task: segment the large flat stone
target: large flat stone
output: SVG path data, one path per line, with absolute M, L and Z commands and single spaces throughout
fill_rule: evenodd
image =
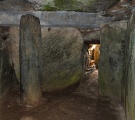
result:
M 48 29 L 46 28 L 42 29 L 42 37 L 43 37 L 42 41 L 43 65 L 43 81 L 42 85 L 43 91 L 47 92 L 54 91 L 62 90 L 66 88 L 70 87 L 78 83 L 82 78 L 83 71 L 82 66 L 83 66 L 82 63 L 83 60 L 82 55 L 83 39 L 79 31 L 75 28 L 61 28 L 55 27 L 57 28 L 52 28 Z
M 42 26 L 46 26 L 61 27 L 59 26 L 66 27 L 78 27 L 93 28 L 97 28 L 102 26 L 110 22 L 110 17 L 104 17 L 99 15 L 95 13 L 91 13 L 73 12 L 60 11 L 58 12 L 52 12 L 34 11 L 24 12 L 20 11 L 16 12 L 17 11 L 0 11 L 0 25 L 8 25 L 12 26 L 17 25 L 17 27 L 20 23 L 20 19 L 22 15 L 31 14 L 39 18 Z

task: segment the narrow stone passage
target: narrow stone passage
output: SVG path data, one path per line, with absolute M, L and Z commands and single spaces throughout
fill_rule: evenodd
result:
M 87 72 L 85 75 L 85 79 L 80 85 L 74 92 L 70 94 L 54 95 L 45 94 L 43 97 L 43 103 L 37 107 L 25 106 L 21 105 L 19 101 L 19 92 L 16 91 L 18 90 L 14 90 L 10 91 L 8 95 L 1 101 L 0 106 L 0 119 L 3 120 L 124 120 L 123 116 L 121 117 L 119 113 L 123 110 L 119 111 L 118 103 L 112 101 L 108 98 L 103 97 L 99 96 L 98 91 L 98 80 L 97 82 L 98 74 L 98 70 L 96 70 L 92 73 Z

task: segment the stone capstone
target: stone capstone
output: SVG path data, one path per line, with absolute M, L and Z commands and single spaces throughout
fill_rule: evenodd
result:
M 95 40 L 100 40 L 100 31 L 90 31 L 92 32 L 87 32 L 86 35 L 85 33 L 83 37 L 84 41 L 88 41 Z
M 13 26 L 17 25 L 16 26 L 20 24 L 20 19 L 22 15 L 30 14 L 35 16 L 39 18 L 40 20 L 41 25 L 45 27 L 69 27 L 86 28 L 99 28 L 104 25 L 109 23 L 111 18 L 109 17 L 104 17 L 95 13 L 91 13 L 73 12 L 62 11 L 54 12 L 56 11 L 51 12 L 41 11 L 33 11 L 27 12 L 17 11 L 1 11 L 0 14 L 0 25 L 5 26 L 3 25 L 7 26 L 8 25 Z

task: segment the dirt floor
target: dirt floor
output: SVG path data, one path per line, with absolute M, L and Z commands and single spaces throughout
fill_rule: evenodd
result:
M 82 82 L 78 88 L 72 93 L 67 95 L 68 94 L 62 95 L 53 95 L 45 94 L 43 98 L 43 104 L 37 107 L 28 106 L 24 106 L 20 104 L 19 93 L 18 93 L 14 90 L 10 91 L 8 95 L 0 102 L 0 120 L 124 120 L 124 115 L 122 109 L 122 107 L 117 103 L 113 101 L 112 101 L 108 98 L 102 97 L 98 95 L 98 81 L 97 83 L 98 72 L 96 69 L 93 73 L 87 72 L 85 75 L 85 81 L 82 81 Z

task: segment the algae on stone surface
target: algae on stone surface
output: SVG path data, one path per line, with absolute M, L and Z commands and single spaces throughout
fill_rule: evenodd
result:
M 58 8 L 48 5 L 44 5 L 43 9 L 46 11 L 57 11 L 58 9 Z
M 60 11 L 64 11 L 62 10 L 66 11 L 64 10 L 69 11 L 73 11 L 88 12 L 93 12 L 104 11 L 113 6 L 118 2 L 120 1 L 118 0 L 112 0 L 114 1 L 110 0 L 83 0 L 85 1 L 79 0 L 54 0 L 49 2 L 44 3 L 44 5 L 42 9 L 46 11 L 54 11 L 52 10 L 57 11 L 55 10 Z
M 81 64 L 82 59 L 82 55 L 81 50 L 82 52 L 83 41 L 82 37 L 80 33 L 77 29 L 73 28 L 49 28 L 49 31 L 46 27 L 42 32 L 43 38 L 43 81 L 43 90 L 46 91 L 60 90 L 66 88 L 75 84 L 81 80 L 83 72 L 82 69 L 82 62 Z
M 48 83 L 44 82 L 43 85 L 43 91 L 56 91 L 54 90 L 58 91 L 56 90 L 62 90 L 67 88 L 73 85 L 78 83 L 79 82 L 80 82 L 82 77 L 79 76 L 82 76 L 82 71 L 77 71 L 71 74 L 70 72 L 65 73 L 67 72 L 63 73 L 57 73 L 55 77 L 55 75 L 50 77 L 51 78 L 48 78 L 52 80 L 47 82 Z M 66 75 L 67 73 L 67 77 Z

